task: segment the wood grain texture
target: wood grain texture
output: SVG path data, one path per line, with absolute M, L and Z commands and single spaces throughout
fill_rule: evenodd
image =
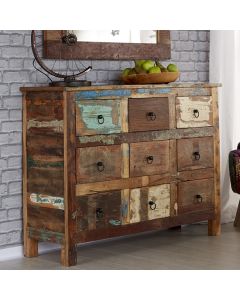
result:
M 161 174 L 162 175 L 169 175 L 169 141 L 156 141 L 152 142 L 130 143 L 130 177 L 149 175 Z
M 113 145 L 109 146 L 105 146 L 84 148 L 78 148 L 76 151 L 76 169 L 77 183 L 82 183 L 93 182 L 118 179 L 122 177 L 127 170 L 124 171 L 124 167 L 123 164 L 127 158 L 127 157 L 123 159 L 123 152 L 120 145 Z
M 200 138 L 194 138 L 182 139 L 177 141 L 177 159 L 178 171 L 198 169 L 205 168 L 209 168 L 213 167 L 214 163 L 213 144 L 213 137 L 202 137 Z
M 125 189 L 130 189 L 140 187 L 144 187 L 150 185 L 157 185 L 170 182 L 171 178 L 170 176 L 157 175 L 154 175 L 150 176 L 145 176 L 139 177 L 125 178 L 114 180 L 101 182 L 97 182 L 78 184 L 76 186 L 76 196 L 80 196 L 93 194 L 106 191 L 120 190 Z
M 213 207 L 214 195 L 214 182 L 213 178 L 208 178 L 210 179 L 194 180 L 195 181 L 180 182 L 178 185 L 178 212 L 179 214 L 184 213 L 191 211 L 195 211 L 202 210 Z
M 76 169 L 75 146 L 76 127 L 75 120 L 76 108 L 73 94 L 64 92 L 64 163 L 64 189 L 65 209 L 65 213 L 64 217 L 65 221 L 64 236 L 64 241 L 61 252 L 61 263 L 65 266 L 71 266 L 77 264 L 77 250 L 76 245 L 73 241 L 72 235 L 75 229 L 75 223 L 72 218 L 72 214 L 76 209 L 75 193 L 76 177 Z
M 138 189 L 140 188 L 130 190 L 130 204 L 129 202 L 130 210 L 130 223 L 135 223 L 148 220 L 159 218 L 170 217 L 170 184 L 165 184 L 159 186 L 149 187 Z M 150 203 L 154 203 L 151 206 Z
M 214 135 L 214 201 L 215 215 L 215 219 L 208 222 L 208 234 L 213 236 L 220 235 L 221 231 L 221 208 L 220 187 L 220 148 L 219 127 L 219 123 L 218 102 L 218 92 L 217 88 L 212 88 L 213 109 L 213 113 Z
M 212 97 L 202 96 L 195 96 L 191 97 L 176 97 L 176 112 L 177 128 L 198 127 L 213 126 L 213 116 L 212 101 Z
M 80 136 L 76 137 L 76 141 L 77 147 L 87 147 L 94 146 L 109 145 L 127 143 L 131 143 L 151 141 L 165 140 L 174 139 L 178 139 L 192 137 L 213 136 L 214 132 L 214 127 L 204 127 L 202 128 L 193 128 L 179 129 L 175 129 L 156 131 L 134 132 L 106 135 L 84 136 Z
M 198 222 L 206 220 L 212 220 L 214 217 L 214 209 L 208 209 L 208 210 L 193 212 L 172 217 L 162 218 L 144 221 L 137 223 L 133 223 L 122 226 L 117 226 L 109 230 L 109 228 L 104 228 L 97 230 L 75 232 L 73 238 L 76 243 L 80 243 L 102 239 L 113 237 L 122 236 L 141 232 L 154 230 L 165 229 L 176 226 Z
M 112 227 L 121 225 L 122 222 L 121 217 L 121 191 L 114 191 L 116 192 L 101 193 L 89 196 L 79 197 L 76 199 L 77 205 L 77 210 L 78 212 L 76 220 L 77 231 L 88 230 L 93 230 L 101 228 Z
M 240 227 L 240 200 L 239 202 L 235 218 L 234 223 L 234 227 Z
M 76 100 L 76 135 L 86 135 L 105 134 L 118 133 L 122 131 L 121 118 L 121 108 L 120 101 L 118 100 Z
M 62 210 L 51 208 L 47 208 L 30 205 L 28 205 L 28 222 L 27 227 L 32 227 L 37 229 L 41 229 L 58 232 L 64 232 L 64 211 Z
M 134 98 L 129 99 L 129 131 L 132 132 L 143 131 L 154 130 L 158 130 L 169 129 L 169 103 L 167 97 L 154 98 L 132 99 Z M 151 113 L 154 116 L 150 116 Z
M 78 41 L 75 45 L 71 47 L 71 51 L 69 51 L 69 46 L 62 43 L 60 38 L 64 31 L 60 30 L 56 31 L 52 31 L 49 35 L 44 33 L 44 58 L 53 59 L 59 59 L 59 54 L 61 49 L 61 59 L 98 59 L 109 60 L 115 59 L 119 60 L 150 59 L 158 59 L 165 60 L 170 58 L 171 54 L 170 35 L 169 31 L 157 31 L 157 44 L 143 44 L 128 43 L 88 42 L 80 42 Z M 55 39 L 58 37 L 58 40 Z

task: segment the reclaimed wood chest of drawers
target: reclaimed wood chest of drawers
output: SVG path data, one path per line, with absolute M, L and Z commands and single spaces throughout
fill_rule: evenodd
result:
M 38 256 L 38 241 L 49 241 L 61 244 L 61 263 L 66 266 L 76 265 L 77 261 L 77 244 L 95 240 L 157 229 L 165 229 L 191 223 L 208 220 L 208 235 L 220 235 L 219 147 L 217 84 L 169 84 L 167 85 L 133 85 L 97 86 L 77 88 L 44 87 L 22 88 L 23 98 L 23 199 L 24 221 L 24 254 L 28 257 Z

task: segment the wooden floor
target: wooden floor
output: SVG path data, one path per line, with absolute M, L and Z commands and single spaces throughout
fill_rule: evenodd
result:
M 140 235 L 109 240 L 79 246 L 78 251 L 78 265 L 70 269 L 89 270 L 104 270 L 119 269 L 123 270 L 136 269 L 150 270 L 155 269 L 177 269 L 183 270 L 190 269 L 240 269 L 240 229 L 235 229 L 231 223 L 222 226 L 222 235 L 219 237 L 207 237 L 207 225 L 195 225 L 185 226 L 181 232 L 175 231 L 162 231 L 146 233 Z M 24 258 L 4 262 L 0 262 L 0 269 L 35 269 L 39 270 L 46 269 L 66 269 L 59 264 L 60 258 L 60 251 L 55 251 L 47 254 L 43 254 L 36 258 Z

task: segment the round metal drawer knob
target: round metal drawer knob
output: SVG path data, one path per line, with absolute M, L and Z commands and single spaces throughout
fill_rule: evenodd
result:
M 153 121 L 156 119 L 156 114 L 153 112 L 148 112 L 147 115 L 147 119 Z
M 103 124 L 104 123 L 104 119 L 103 115 L 98 115 L 97 118 L 99 124 Z
M 201 157 L 199 152 L 197 151 L 195 152 L 193 152 L 194 159 L 196 160 L 200 160 L 200 156 Z
M 146 160 L 148 164 L 152 164 L 153 162 L 153 156 L 148 156 L 147 155 Z
M 105 171 L 104 170 L 105 168 L 103 162 L 97 162 L 97 168 L 99 172 Z
M 193 112 L 194 117 L 197 118 L 199 117 L 199 110 L 198 109 L 194 109 Z

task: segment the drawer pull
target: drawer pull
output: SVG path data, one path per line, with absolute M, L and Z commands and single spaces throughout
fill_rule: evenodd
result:
M 99 115 L 97 116 L 98 122 L 99 124 L 103 124 L 104 123 L 104 119 L 103 115 Z
M 197 150 L 196 152 L 193 152 L 194 159 L 196 160 L 200 160 L 200 154 Z
M 194 109 L 193 112 L 194 117 L 197 118 L 199 117 L 199 110 L 198 109 Z
M 105 171 L 104 170 L 105 168 L 103 162 L 97 162 L 97 168 L 99 172 Z
M 96 211 L 96 215 L 97 219 L 102 219 L 104 217 L 104 213 L 103 208 L 97 208 Z
M 147 115 L 146 114 L 148 120 L 154 121 L 156 118 L 156 114 L 153 112 L 148 112 Z
M 146 160 L 148 164 L 152 164 L 153 162 L 153 156 L 148 156 L 147 155 Z
M 156 208 L 156 203 L 155 202 L 151 200 L 152 201 L 149 201 L 150 208 L 151 210 L 155 210 Z
M 201 195 L 197 194 L 195 197 L 196 201 L 196 203 L 202 203 L 203 201 L 203 199 Z

